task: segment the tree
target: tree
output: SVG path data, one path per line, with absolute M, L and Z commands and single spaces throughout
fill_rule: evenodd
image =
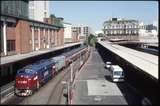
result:
M 99 32 L 98 37 L 104 37 L 104 34 L 100 33 Z
M 55 18 L 55 15 L 53 14 L 50 15 L 51 18 Z
M 88 38 L 88 44 L 91 46 L 95 47 L 95 44 L 97 40 L 95 36 L 92 34 L 90 34 Z

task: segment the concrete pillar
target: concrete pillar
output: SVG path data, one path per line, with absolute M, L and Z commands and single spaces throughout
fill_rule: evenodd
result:
M 4 55 L 7 55 L 7 44 L 6 33 L 6 29 L 7 25 L 5 21 L 3 23 L 3 43 L 4 41 L 3 47 L 4 51 Z
M 32 27 L 32 48 L 33 52 L 35 49 L 34 36 L 34 27 Z
M 10 75 L 13 75 L 13 65 L 12 64 L 8 67 L 10 67 Z
M 55 30 L 55 44 L 57 47 L 57 30 Z
M 55 30 L 53 30 L 53 34 L 54 46 L 56 45 L 55 39 L 56 33 L 55 35 Z
M 50 29 L 48 29 L 48 48 L 50 48 Z
M 57 44 L 59 47 L 59 30 L 57 30 Z
M 51 31 L 51 43 L 53 46 L 53 28 Z
M 43 43 L 45 49 L 46 38 L 45 40 L 45 28 L 44 28 L 43 33 L 43 37 L 44 38 L 43 41 L 44 39 Z M 44 43 L 44 41 L 45 41 L 45 42 Z
M 55 38 L 54 34 L 54 30 L 52 30 L 52 39 L 53 47 L 55 42 L 54 40 L 54 36 Z
M 40 28 L 38 28 L 38 49 L 40 49 Z

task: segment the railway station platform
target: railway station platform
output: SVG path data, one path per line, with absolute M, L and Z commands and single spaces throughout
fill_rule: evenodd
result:
M 131 64 L 140 69 L 144 71 L 144 73 L 146 73 L 152 77 L 158 80 L 158 56 L 157 56 L 150 54 L 142 52 L 132 49 L 126 47 L 111 43 L 112 42 L 103 41 L 99 41 L 98 43 L 110 51 L 114 53 L 127 61 Z
M 5 57 L 1 57 L 1 61 L 0 65 L 2 65 L 14 62 L 28 58 L 35 56 L 41 55 L 44 54 L 51 52 L 52 52 L 62 49 L 74 46 L 81 44 L 83 43 L 81 42 L 76 43 L 65 44 L 62 46 L 60 46 L 48 49 L 35 51 L 29 53 L 23 54 L 14 55 Z

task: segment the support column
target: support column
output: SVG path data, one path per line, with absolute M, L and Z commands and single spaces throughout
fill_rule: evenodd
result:
M 55 30 L 55 44 L 57 47 L 57 30 Z
M 38 28 L 38 49 L 40 49 L 40 28 Z
M 53 44 L 54 40 L 53 42 L 54 37 L 53 33 L 54 35 L 53 30 L 52 28 L 51 33 L 52 33 L 51 36 L 51 40 L 52 46 L 53 48 Z
M 55 28 L 53 31 L 53 37 L 54 47 L 55 45 Z
M 3 23 L 3 43 L 4 41 L 3 47 L 4 51 L 4 55 L 7 55 L 7 46 L 6 33 L 6 29 L 7 25 L 5 21 Z
M 44 49 L 45 47 L 46 40 L 45 37 L 45 29 L 44 27 L 43 34 L 43 39 L 44 37 L 43 41 Z
M 34 36 L 34 27 L 32 27 L 32 48 L 33 52 L 35 49 Z
M 50 29 L 48 29 L 48 48 L 50 48 Z
M 10 68 L 9 67 L 10 73 L 8 74 L 13 75 L 13 66 L 12 64 L 9 66 Z
M 57 41 L 57 46 L 59 46 L 59 33 L 58 29 L 56 33 L 57 37 L 56 39 Z

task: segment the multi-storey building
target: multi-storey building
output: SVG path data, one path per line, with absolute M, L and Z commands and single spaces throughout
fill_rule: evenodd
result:
M 64 33 L 64 28 L 61 23 L 62 18 L 51 19 L 53 18 L 51 17 L 47 19 L 50 20 L 58 20 L 56 23 L 56 25 L 54 24 L 55 22 L 50 21 L 44 22 L 28 19 L 28 1 L 20 0 L 22 1 L 1 1 L 1 16 L 0 20 L 1 32 L 1 56 L 4 56 L 16 54 L 28 53 L 33 51 L 42 49 L 51 48 L 55 46 L 58 46 L 63 45 L 64 41 L 63 40 L 64 36 L 63 31 Z
M 63 22 L 64 30 L 64 42 L 66 43 L 75 42 L 79 42 L 79 35 L 77 30 L 72 30 L 72 24 L 67 22 Z
M 49 8 L 49 1 L 43 0 L 45 1 L 29 1 L 29 18 L 33 20 L 42 21 L 43 23 L 43 18 L 45 18 L 49 17 L 50 13 Z
M 115 38 L 123 39 L 128 40 L 138 40 L 139 30 L 139 22 L 136 20 L 129 20 L 121 19 L 113 18 L 109 20 L 104 22 L 103 27 L 104 35 L 105 33 L 106 37 L 110 39 Z
M 73 25 L 72 27 L 72 31 L 75 36 L 76 33 L 79 37 L 80 42 L 81 41 L 85 41 L 90 34 L 91 32 L 91 28 L 89 26 L 83 25 Z
M 2 0 L 1 3 L 1 12 L 0 13 L 4 15 L 4 14 L 7 15 L 11 16 L 24 18 L 28 18 L 28 13 L 29 15 L 28 8 L 28 2 L 30 1 L 26 0 L 15 0 L 17 1 L 11 0 Z
M 66 43 L 73 42 L 72 35 L 72 30 L 71 32 L 72 24 L 71 23 L 63 22 L 64 28 L 64 42 Z
M 158 41 L 158 34 L 157 27 L 152 24 L 146 25 L 143 24 L 143 22 L 141 22 L 139 28 L 140 26 L 139 33 L 139 41 L 148 43 L 151 42 L 149 43 L 153 42 L 151 43 L 157 43 Z

